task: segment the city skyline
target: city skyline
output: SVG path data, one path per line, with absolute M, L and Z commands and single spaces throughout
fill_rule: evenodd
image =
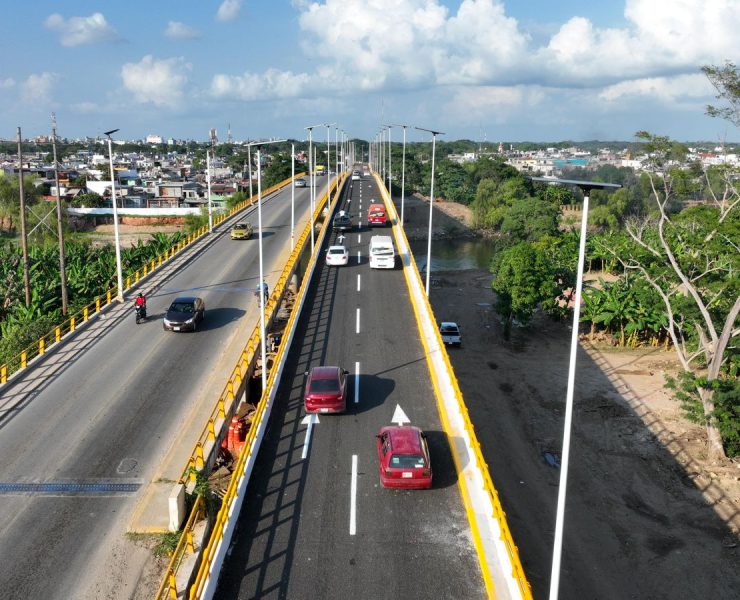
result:
M 4 65 L 0 73 L 0 107 L 5 116 L 0 138 L 13 139 L 18 125 L 26 138 L 51 133 L 50 112 L 56 112 L 60 137 L 94 137 L 117 126 L 121 139 L 136 140 L 154 134 L 167 138 L 205 140 L 213 127 L 225 141 L 229 125 L 235 140 L 281 137 L 304 139 L 306 125 L 333 121 L 351 137 L 372 139 L 382 124 L 397 123 L 430 127 L 446 132 L 445 138 L 497 141 L 633 140 L 635 132 L 643 129 L 682 141 L 735 141 L 739 133 L 729 123 L 704 115 L 706 104 L 717 103 L 716 92 L 699 69 L 706 64 L 721 65 L 740 56 L 740 0 L 683 0 L 671 3 L 670 12 L 651 0 L 632 0 L 591 3 L 584 0 L 515 2 L 494 0 L 351 0 L 255 2 L 228 0 L 184 8 L 170 0 L 148 5 L 137 0 L 122 6 L 87 0 L 66 1 L 40 0 L 15 7 L 4 23 Z M 409 129 L 409 141 L 426 141 L 426 134 Z

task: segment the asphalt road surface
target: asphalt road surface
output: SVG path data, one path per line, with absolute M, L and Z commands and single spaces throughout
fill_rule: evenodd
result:
M 355 228 L 343 235 L 350 252 L 349 266 L 329 267 L 319 260 L 280 384 L 270 423 L 248 489 L 235 535 L 223 566 L 216 598 L 482 598 L 485 590 L 446 437 L 441 425 L 402 270 L 370 270 L 367 249 L 372 233 L 390 234 L 390 229 L 370 231 L 365 225 L 365 212 L 370 203 L 381 198 L 372 180 L 354 181 L 342 207 L 351 214 Z M 433 489 L 408 491 L 384 489 L 380 486 L 374 436 L 381 426 L 388 425 L 398 404 L 413 423 L 428 434 L 434 474 Z M 312 429 L 308 447 L 302 399 L 305 372 L 317 365 L 338 365 L 350 372 L 347 414 L 321 416 Z M 325 240 L 324 247 L 336 241 L 335 233 Z
M 235 334 L 247 318 L 250 333 L 257 315 L 252 292 L 258 282 L 257 208 L 246 211 L 256 230 L 253 240 L 231 241 L 226 226 L 174 276 L 148 293 L 148 320 L 137 327 L 131 306 L 118 306 L 93 325 L 97 333 L 87 333 L 84 347 L 74 339 L 0 391 L 0 588 L 3 599 L 129 597 L 147 551 L 121 550 L 121 539 L 139 491 L 183 429 L 187 413 L 201 400 L 213 403 L 236 359 L 225 356 L 227 348 L 242 348 Z M 264 263 L 268 279 L 280 272 L 290 247 L 291 191 L 289 186 L 263 203 Z M 172 299 L 179 295 L 197 295 L 205 299 L 205 319 L 195 333 L 164 333 L 161 320 Z M 309 189 L 296 190 L 296 231 L 301 232 L 308 218 Z M 62 361 L 64 368 L 51 369 L 44 365 Z

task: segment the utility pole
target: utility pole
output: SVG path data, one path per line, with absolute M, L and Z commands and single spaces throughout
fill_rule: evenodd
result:
M 66 282 L 66 271 L 64 245 L 62 211 L 61 198 L 59 184 L 58 162 L 57 157 L 56 140 L 57 138 L 55 113 L 52 113 L 52 139 L 56 195 L 57 221 L 57 229 L 59 256 L 61 291 L 62 307 L 62 314 L 66 317 L 68 310 L 68 298 Z
M 26 232 L 25 203 L 23 173 L 23 164 L 21 144 L 21 126 L 17 127 L 17 140 L 19 167 L 19 184 L 20 206 L 20 216 L 22 243 L 22 248 L 24 275 L 25 303 L 27 307 L 30 306 L 31 300 L 29 273 L 29 262 Z

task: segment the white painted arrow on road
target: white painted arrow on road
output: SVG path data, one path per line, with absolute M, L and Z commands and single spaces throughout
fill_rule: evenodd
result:
M 314 414 L 309 414 L 304 417 L 301 423 L 307 425 L 306 434 L 303 447 L 302 454 L 302 459 L 306 459 L 310 443 L 313 425 L 320 423 L 318 415 Z
M 410 423 L 410 420 L 400 406 L 397 403 L 391 422 L 401 426 L 405 424 Z

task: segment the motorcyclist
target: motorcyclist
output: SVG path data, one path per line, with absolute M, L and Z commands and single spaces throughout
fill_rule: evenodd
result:
M 260 290 L 264 297 L 264 302 L 266 303 L 269 297 L 269 288 L 267 282 L 263 280 L 262 284 L 258 284 L 258 285 L 255 291 L 255 295 L 259 297 Z
M 135 306 L 140 306 L 144 308 L 145 310 L 146 306 L 146 299 L 142 292 L 139 292 L 137 297 L 135 299 Z
M 141 291 L 139 292 L 137 297 L 135 298 L 134 303 L 135 309 L 140 313 L 142 317 L 146 318 L 146 298 Z

